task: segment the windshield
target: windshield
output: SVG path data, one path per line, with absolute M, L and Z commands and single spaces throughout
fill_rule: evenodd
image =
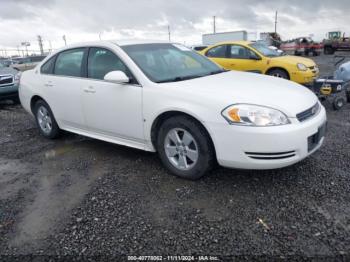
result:
M 224 72 L 226 71 L 203 56 L 180 44 L 160 43 L 162 44 L 143 44 L 123 46 L 121 47 L 140 68 L 149 79 L 154 82 L 159 83 L 181 81 L 205 76 Z
M 255 49 L 260 53 L 265 56 L 270 57 L 276 57 L 281 56 L 281 54 L 275 50 L 274 50 L 270 48 L 266 45 L 261 43 L 253 43 L 249 45 L 249 46 Z

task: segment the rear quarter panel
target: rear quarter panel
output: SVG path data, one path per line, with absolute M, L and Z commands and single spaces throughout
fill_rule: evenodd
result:
M 43 97 L 41 86 L 39 82 L 38 73 L 34 70 L 29 70 L 24 72 L 23 71 L 21 78 L 19 88 L 19 95 L 21 103 L 24 109 L 31 114 L 32 114 L 31 108 L 30 103 L 31 105 L 31 99 L 36 95 Z

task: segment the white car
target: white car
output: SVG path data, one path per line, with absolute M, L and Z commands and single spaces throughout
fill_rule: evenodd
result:
M 326 122 L 325 108 L 319 103 L 317 97 L 305 87 L 289 81 L 268 76 L 242 72 L 226 71 L 200 54 L 180 44 L 157 42 L 114 42 L 104 41 L 71 46 L 60 50 L 48 57 L 34 69 L 23 73 L 21 78 L 19 92 L 21 102 L 24 108 L 34 116 L 41 134 L 48 138 L 56 138 L 62 130 L 122 145 L 153 152 L 157 151 L 165 167 L 172 173 L 178 176 L 190 179 L 197 179 L 211 169 L 216 162 L 225 167 L 243 169 L 272 169 L 284 167 L 298 162 L 316 151 L 323 144 Z

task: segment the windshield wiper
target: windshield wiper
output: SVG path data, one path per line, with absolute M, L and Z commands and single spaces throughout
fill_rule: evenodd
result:
M 223 73 L 228 71 L 230 70 L 221 69 L 223 70 L 219 70 L 210 72 L 210 75 L 213 75 Z
M 188 80 L 201 77 L 205 76 L 203 75 L 191 75 L 193 76 L 189 76 L 177 77 L 173 78 L 159 81 L 156 82 L 158 83 L 162 83 L 173 82 L 177 82 L 181 81 Z
M 195 75 L 179 77 L 179 76 L 174 78 L 158 81 L 156 82 L 159 83 L 176 82 L 198 78 L 207 76 L 212 75 L 218 74 L 229 71 L 229 70 L 222 69 L 220 70 L 213 71 L 207 74 Z

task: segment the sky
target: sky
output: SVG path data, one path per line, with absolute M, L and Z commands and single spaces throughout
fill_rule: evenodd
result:
M 339 30 L 350 34 L 350 0 L 296 0 L 292 1 L 288 0 L 79 0 L 0 0 L 0 49 L 12 50 L 23 49 L 21 43 L 27 41 L 31 43 L 30 49 L 38 49 L 37 40 L 37 35 L 41 35 L 43 39 L 44 49 L 55 49 L 63 46 L 64 42 L 61 36 L 65 35 L 68 44 L 78 42 L 114 39 L 141 39 L 168 40 L 168 26 L 170 26 L 171 40 L 189 45 L 201 44 L 202 34 L 213 32 L 213 16 L 216 16 L 216 28 L 217 32 L 245 30 L 253 34 L 261 32 L 270 32 L 274 30 L 275 11 L 278 10 L 278 21 L 277 30 L 285 40 L 295 37 L 313 35 L 316 40 L 322 40 L 328 31 Z

